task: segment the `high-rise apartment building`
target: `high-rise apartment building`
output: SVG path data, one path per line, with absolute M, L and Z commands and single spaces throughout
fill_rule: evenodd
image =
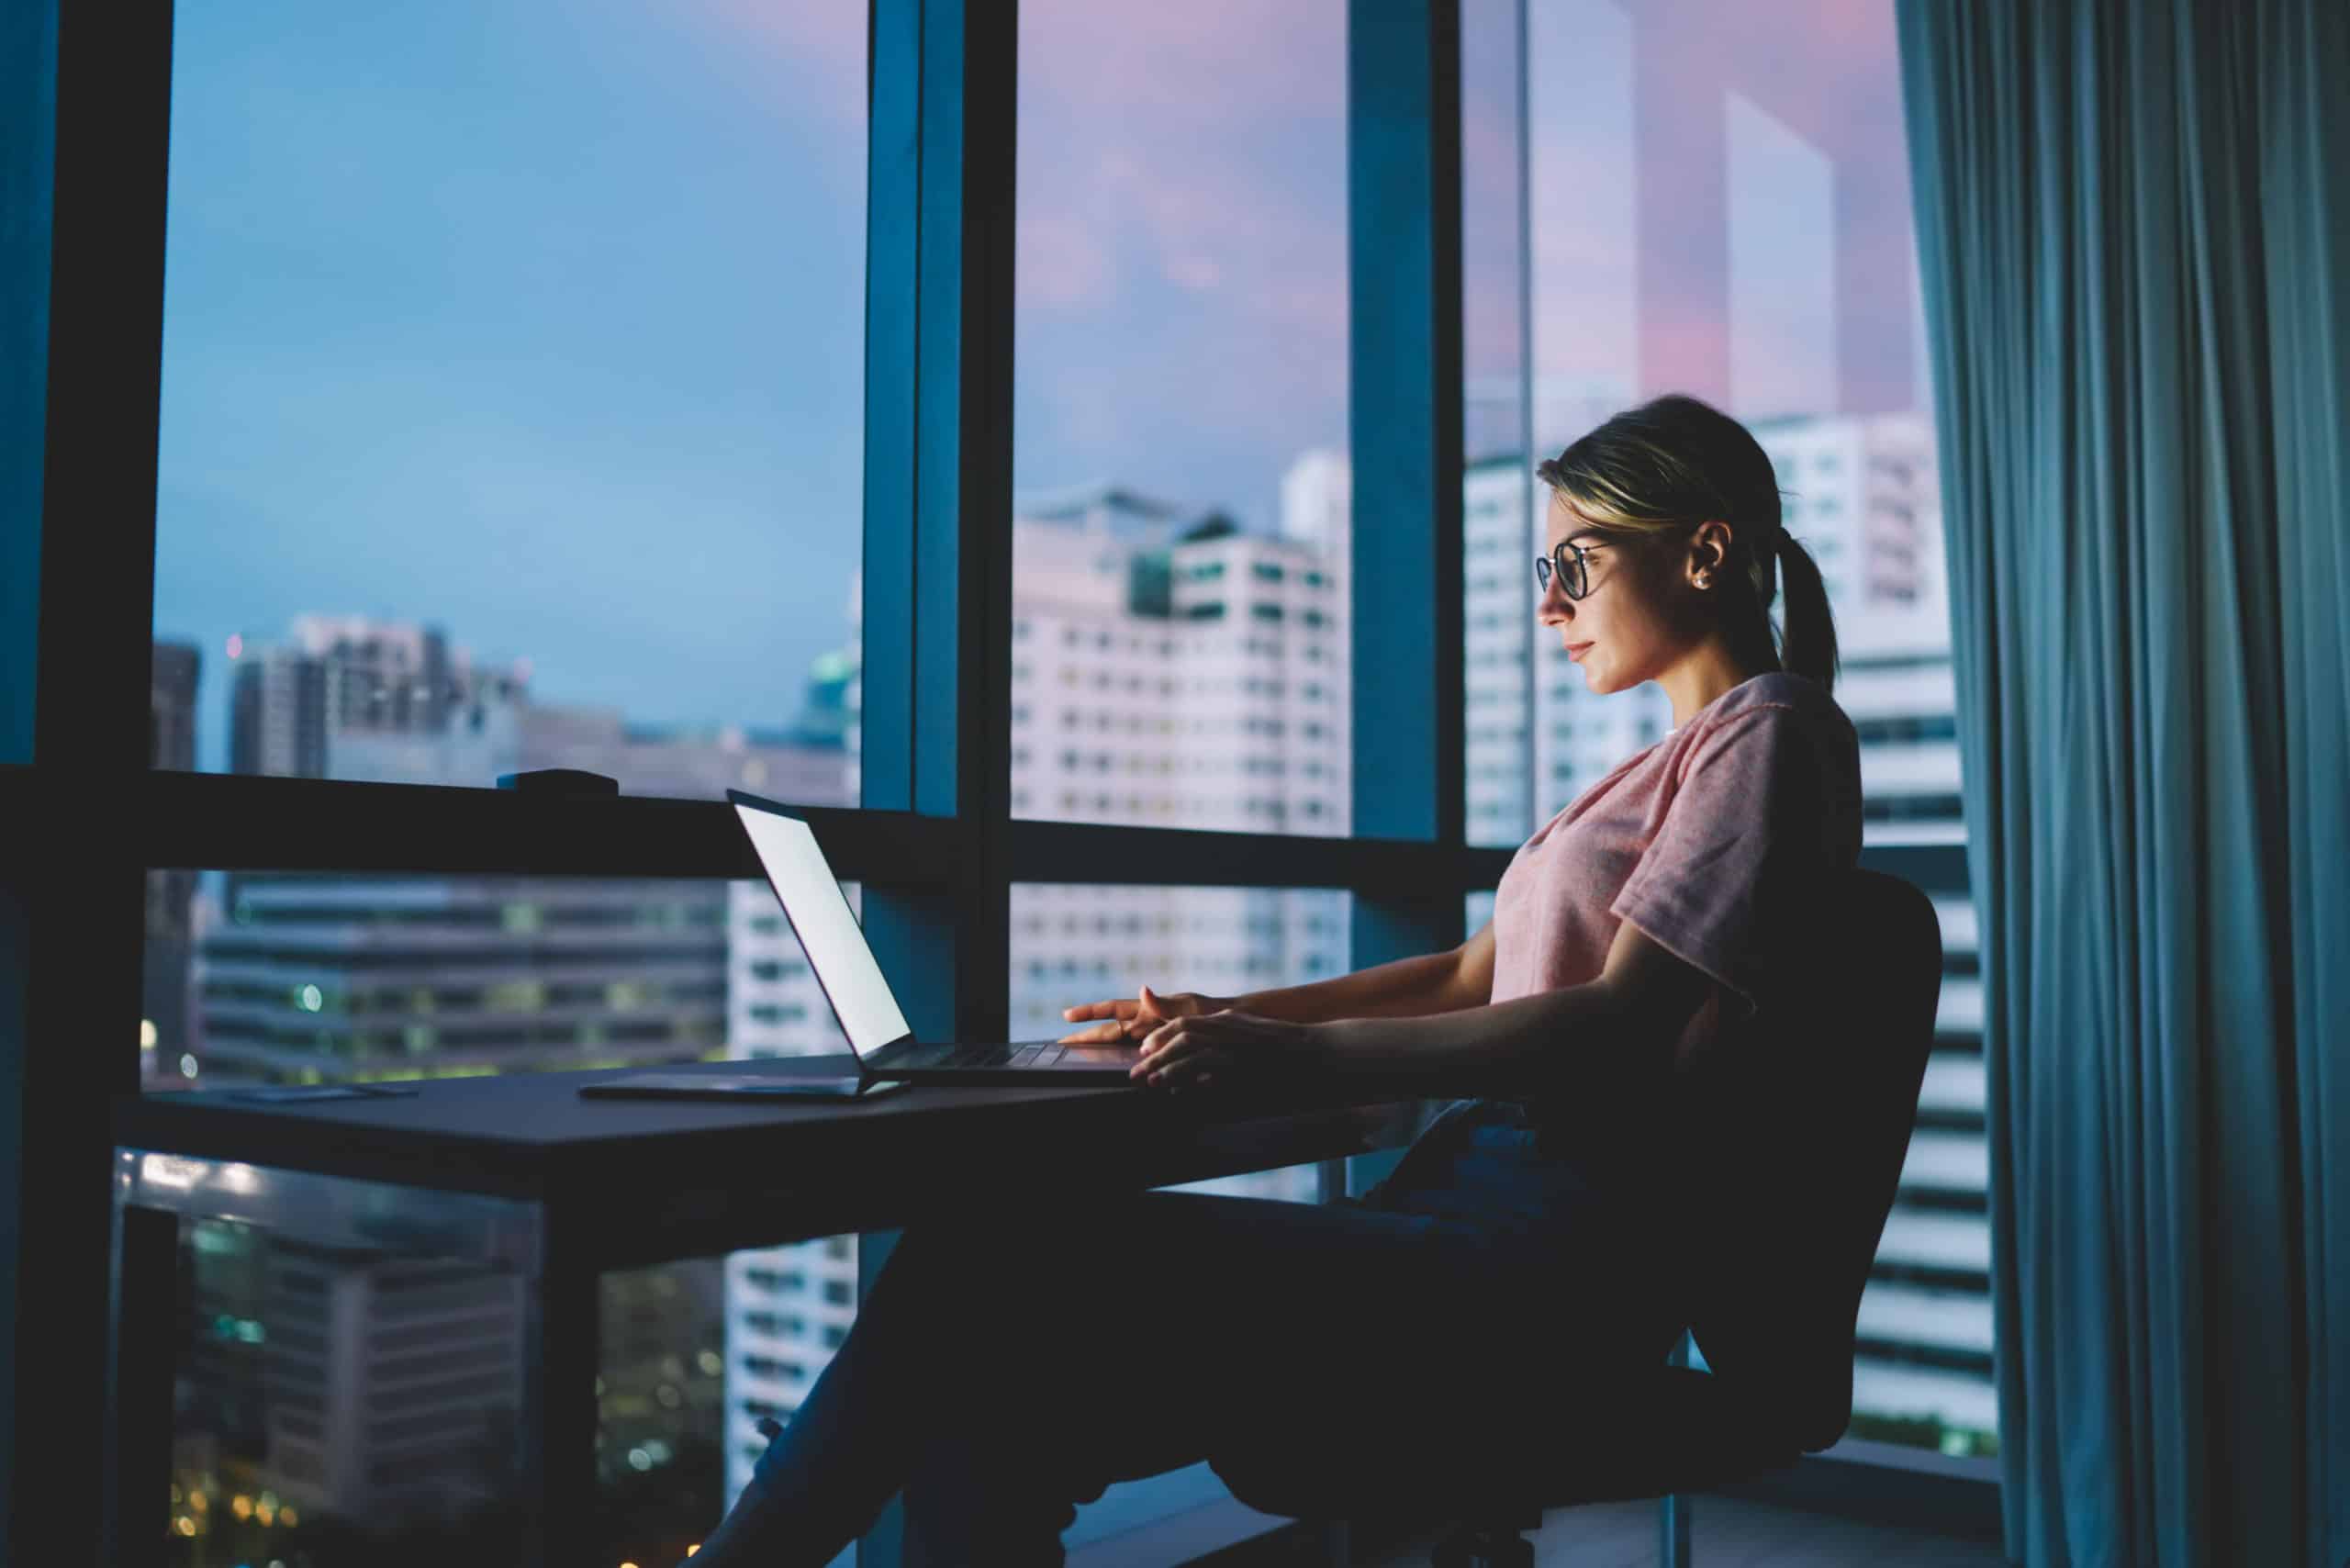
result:
M 513 1271 L 468 1261 L 415 1259 L 321 1249 L 279 1237 L 267 1241 L 266 1331 L 268 1471 L 283 1506 L 352 1520 L 386 1522 L 445 1515 L 505 1495 L 519 1453 L 518 1423 L 522 1404 L 526 1281 Z
M 1015 520 L 1011 797 L 1014 813 L 1052 820 L 1343 834 L 1349 820 L 1348 476 L 1343 458 L 1308 453 L 1284 478 L 1280 532 L 1270 537 L 1112 485 L 1031 499 Z M 1022 1039 L 1058 1034 L 1064 1005 L 1127 992 L 1146 977 L 1173 988 L 1230 995 L 1336 974 L 1348 963 L 1344 896 L 1322 890 L 1024 885 L 1012 893 L 1012 1033 Z M 789 1416 L 845 1335 L 856 1296 L 856 1238 L 838 1238 L 729 1259 L 726 1443 L 730 1495 L 742 1487 L 764 1446 L 756 1420 Z M 846 1045 L 771 892 L 762 884 L 737 884 L 729 911 L 729 1052 L 744 1058 L 843 1051 Z M 1311 1171 L 1271 1171 L 1216 1183 L 1220 1190 L 1292 1199 L 1312 1196 Z M 837 671 L 846 750 L 855 756 L 857 680 L 854 644 Z
M 312 778 L 326 777 L 329 715 L 327 671 L 319 662 L 293 648 L 274 647 L 240 657 L 232 678 L 230 720 L 230 769 L 237 774 Z
M 723 1050 L 727 946 L 725 885 L 704 881 L 245 874 L 234 878 L 222 927 L 205 940 L 199 993 L 206 1041 L 203 1071 L 218 1076 L 286 1081 L 542 1070 L 692 1059 Z

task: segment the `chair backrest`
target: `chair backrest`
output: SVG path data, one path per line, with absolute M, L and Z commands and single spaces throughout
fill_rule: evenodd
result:
M 1943 960 L 1938 921 L 1930 900 L 1912 884 L 1883 873 L 1856 869 L 1843 896 L 1823 900 L 1827 925 L 1817 978 L 1751 1025 L 1739 1049 L 1710 1059 L 1689 1083 L 1691 1127 L 1705 1153 L 1700 1192 L 1689 1211 L 1699 1217 L 1691 1332 L 1716 1380 L 1756 1429 L 1811 1452 L 1838 1440 L 1850 1424 L 1857 1307 L 1900 1180 L 1932 1038 Z

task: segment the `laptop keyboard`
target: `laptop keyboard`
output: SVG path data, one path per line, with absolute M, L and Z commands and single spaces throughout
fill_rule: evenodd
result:
M 996 1067 L 1043 1067 L 1058 1062 L 1066 1053 L 1066 1047 L 1058 1045 L 1040 1044 L 1013 1047 L 1003 1045 L 961 1047 L 935 1065 L 949 1068 Z

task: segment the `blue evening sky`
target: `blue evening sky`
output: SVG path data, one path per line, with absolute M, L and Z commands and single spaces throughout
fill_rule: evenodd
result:
M 862 6 L 835 6 L 853 30 L 854 59 L 795 52 L 696 6 L 418 0 L 395 7 L 190 0 L 177 7 L 155 629 L 203 648 L 202 764 L 224 764 L 228 637 L 274 643 L 304 610 L 425 620 L 487 659 L 529 658 L 543 698 L 613 706 L 642 722 L 782 724 L 794 717 L 811 660 L 847 638 L 849 583 L 860 553 L 864 189 Z
M 175 47 L 154 629 L 202 648 L 199 766 L 225 766 L 229 637 L 272 644 L 305 610 L 429 622 L 487 661 L 526 658 L 542 700 L 609 706 L 643 723 L 782 725 L 795 717 L 811 662 L 845 641 L 862 526 L 866 7 L 861 0 L 419 0 L 393 8 L 255 0 L 180 0 Z M 1304 449 L 1347 444 L 1345 0 L 1191 0 L 1180 6 L 1023 0 L 1013 465 L 1023 491 L 1113 479 L 1269 527 L 1281 472 Z M 1736 279 L 1702 276 L 1669 247 L 1635 253 L 1632 15 L 1612 0 L 1534 0 L 1535 358 L 1543 376 L 1599 377 L 1643 396 L 1683 384 L 1679 352 L 1732 341 L 1777 376 L 1826 300 L 1865 281 L 1835 267 L 1857 257 L 1886 312 L 1844 350 L 1841 394 L 1807 371 L 1807 394 L 1882 408 L 1910 381 L 1910 229 L 1889 6 L 1825 0 L 1762 17 L 1721 0 L 1718 27 L 1657 34 L 1694 112 L 1658 122 L 1651 171 L 1719 151 L 1725 91 L 1750 90 L 1802 126 L 1769 158 L 1733 154 Z M 1485 377 L 1517 367 L 1513 6 L 1469 0 L 1463 97 L 1468 369 Z M 1803 321 L 1726 320 L 1729 304 L 1780 300 L 1806 302 Z M 1829 199 L 1866 218 L 1840 253 L 1826 232 Z M 1659 315 L 1636 364 L 1634 308 Z

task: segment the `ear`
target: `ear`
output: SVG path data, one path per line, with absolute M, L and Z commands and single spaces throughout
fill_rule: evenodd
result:
M 1684 570 L 1693 582 L 1700 574 L 1712 574 L 1718 577 L 1725 572 L 1734 536 L 1729 522 L 1721 520 L 1709 520 L 1700 523 L 1691 539 Z

